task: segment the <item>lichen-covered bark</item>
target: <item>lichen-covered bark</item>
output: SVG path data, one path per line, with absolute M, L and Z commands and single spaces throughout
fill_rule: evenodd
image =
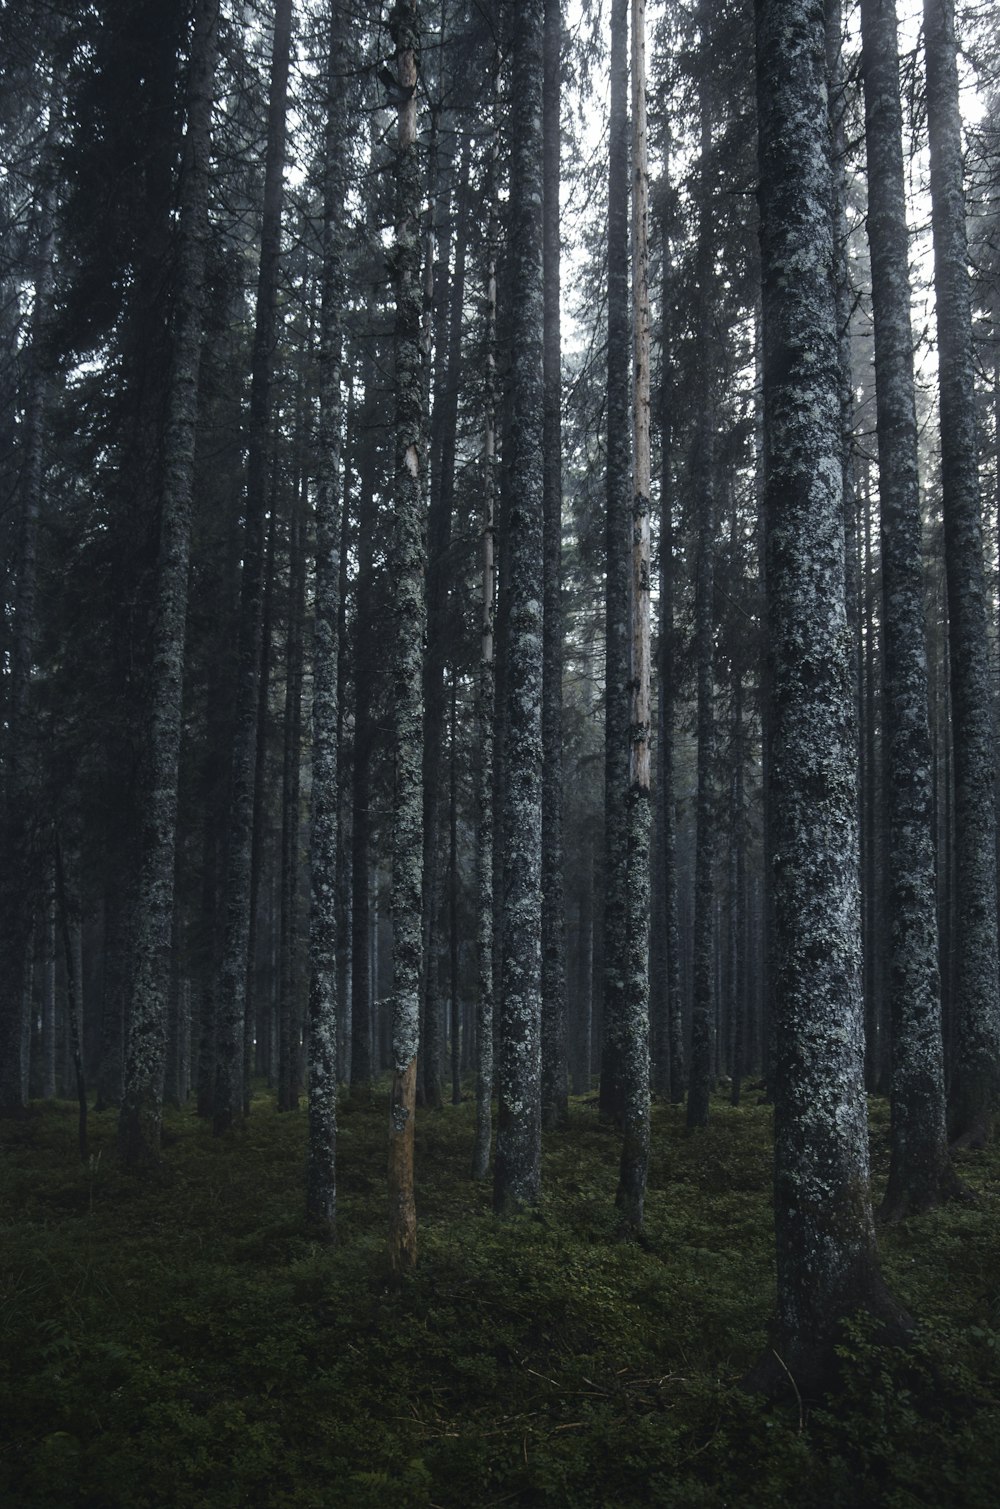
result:
M 622 1124 L 622 1032 L 626 969 L 627 814 L 630 711 L 629 702 L 629 647 L 630 519 L 632 488 L 630 445 L 630 353 L 628 287 L 629 126 L 628 115 L 628 0 L 612 0 L 611 15 L 607 304 L 608 341 L 606 502 L 605 803 L 603 1042 L 601 1060 L 600 1113 Z
M 626 966 L 622 1039 L 623 1136 L 617 1202 L 625 1223 L 637 1231 L 642 1225 L 650 1139 L 649 984 L 651 707 L 650 578 L 650 318 L 648 276 L 648 175 L 645 52 L 645 0 L 631 0 L 632 200 L 633 400 L 633 498 L 632 505 L 629 661 L 630 735 L 627 797 Z
M 862 1036 L 856 763 L 844 591 L 844 556 L 837 347 L 833 292 L 830 172 L 822 0 L 758 0 L 756 11 L 766 475 L 765 505 L 771 706 L 770 811 L 774 926 L 771 987 L 775 1020 L 775 1210 L 778 1304 L 775 1350 L 802 1393 L 813 1393 L 830 1381 L 838 1322 L 863 1305 L 902 1332 L 903 1319 L 879 1277 L 870 1200 Z M 782 1371 L 769 1350 L 749 1380 L 753 1386 L 774 1388 Z
M 392 12 L 390 24 L 400 85 L 410 96 L 399 105 L 396 162 L 396 237 L 391 263 L 396 305 L 394 332 L 395 382 L 395 451 L 391 556 L 396 636 L 392 667 L 395 782 L 392 842 L 393 1004 L 389 1144 L 389 1256 L 393 1273 L 402 1274 L 416 1262 L 416 1213 L 413 1189 L 413 1150 L 420 995 L 423 838 L 422 752 L 423 737 L 422 652 L 425 626 L 424 569 L 424 513 L 422 493 L 422 409 L 420 247 L 419 232 L 420 186 L 416 139 L 416 90 L 418 74 L 420 23 L 417 4 L 402 0 Z
M 861 14 L 868 178 L 868 237 L 871 256 L 882 552 L 884 659 L 884 737 L 887 742 L 889 989 L 892 1035 L 892 1152 L 885 1212 L 896 1217 L 937 1203 L 951 1174 L 946 1140 L 933 830 L 932 768 L 923 597 L 917 439 L 896 15 L 893 0 L 861 0 Z
M 662 934 L 665 955 L 663 983 L 665 1020 L 662 1025 L 663 1056 L 668 1064 L 668 1079 L 657 1081 L 657 1089 L 668 1094 L 672 1105 L 683 1102 L 686 1081 L 680 975 L 680 933 L 679 929 L 674 761 L 674 739 L 676 723 L 676 697 L 673 659 L 675 646 L 673 614 L 674 585 L 672 453 L 673 435 L 670 376 L 666 371 L 661 375 L 661 478 L 659 643 L 658 664 L 660 737 L 658 755 L 658 840 L 663 880 L 662 908 L 652 930 L 654 941 Z M 663 224 L 661 320 L 663 324 L 662 350 L 669 355 L 672 297 L 669 234 L 665 219 Z M 669 140 L 666 165 L 669 172 Z M 654 1075 L 659 1072 L 654 1060 Z
M 216 1058 L 213 1119 L 214 1130 L 221 1134 L 241 1118 L 243 1109 L 244 1015 L 248 952 L 258 700 L 264 571 L 264 531 L 267 484 L 267 454 L 275 341 L 292 0 L 276 0 L 270 73 L 261 242 L 256 299 L 247 436 L 246 510 L 239 618 L 239 650 L 229 803 L 228 840 L 224 903 L 224 939 L 216 1003 Z
M 472 1168 L 473 1179 L 487 1178 L 491 1151 L 494 1053 L 494 897 L 493 892 L 494 810 L 493 806 L 495 687 L 494 638 L 496 595 L 495 544 L 496 451 L 497 175 L 500 136 L 495 128 L 489 169 L 485 333 L 486 359 L 484 407 L 483 501 L 481 535 L 481 621 L 476 713 L 478 738 L 476 867 L 478 988 L 476 1013 L 476 1129 Z M 494 92 L 494 127 L 498 92 Z
M 322 296 L 320 316 L 318 469 L 315 514 L 316 535 L 313 664 L 310 888 L 308 1060 L 309 1074 L 306 1216 L 332 1240 L 336 1229 L 337 1025 L 336 895 L 338 820 L 338 646 L 340 567 L 341 306 L 344 297 L 340 239 L 344 205 L 344 161 L 347 123 L 340 103 L 346 59 L 339 0 L 330 3 L 324 177 Z
M 503 914 L 502 991 L 498 1053 L 498 1122 L 494 1177 L 494 1209 L 503 1215 L 534 1203 L 539 1189 L 541 1144 L 541 872 L 543 453 L 544 389 L 542 355 L 544 304 L 542 216 L 543 190 L 543 0 L 517 0 L 512 9 L 513 52 L 511 70 L 513 110 L 510 132 L 509 264 L 511 277 L 509 427 L 504 433 L 509 460 L 506 520 L 509 569 L 506 594 L 509 627 L 505 671 L 506 732 L 503 801 Z
M 542 1118 L 546 1128 L 559 1127 L 567 1117 L 565 930 L 563 885 L 562 734 L 562 479 L 560 298 L 560 123 L 562 0 L 546 0 L 544 24 L 543 143 L 544 159 L 543 237 L 544 249 L 544 561 L 543 646 L 542 929 Z
M 191 49 L 185 154 L 181 175 L 180 243 L 177 261 L 172 363 L 163 449 L 158 573 L 152 635 L 148 722 L 140 783 L 139 883 L 132 926 L 133 966 L 125 1045 L 123 1090 L 118 1129 L 118 1148 L 125 1165 L 138 1166 L 158 1158 L 173 918 L 178 787 L 192 502 L 209 188 L 208 172 L 218 16 L 218 0 L 206 0 L 197 7 Z
M 989 620 L 984 567 L 979 486 L 971 312 L 956 49 L 954 0 L 925 0 L 924 16 L 939 383 L 942 501 L 948 605 L 954 764 L 955 900 L 954 933 L 956 1026 L 949 1108 L 950 1135 L 968 1145 L 981 1145 L 991 1134 L 1000 1071 L 1000 986 L 998 982 L 997 899 L 993 750 L 995 697 L 988 660 Z

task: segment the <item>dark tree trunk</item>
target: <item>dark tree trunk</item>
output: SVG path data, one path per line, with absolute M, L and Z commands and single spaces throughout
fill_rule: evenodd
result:
M 626 794 L 629 782 L 629 661 L 628 612 L 630 576 L 629 527 L 631 500 L 628 260 L 629 147 L 628 94 L 628 0 L 612 0 L 611 15 L 607 309 L 608 330 L 606 524 L 605 782 L 604 947 L 603 1036 L 600 1089 L 600 1112 L 620 1126 L 623 1118 L 622 1043 L 625 985 L 627 841 Z
M 300 900 L 300 815 L 301 709 L 303 666 L 303 628 L 305 580 L 304 499 L 297 496 L 300 485 L 297 481 L 289 526 L 289 588 L 286 636 L 285 693 L 283 751 L 281 861 L 281 913 L 279 987 L 278 1111 L 297 1110 L 300 1090 L 300 1041 L 301 1035 L 299 969 Z
M 28 1008 L 35 906 L 40 888 L 36 802 L 37 748 L 31 682 L 37 636 L 38 536 L 44 482 L 43 455 L 45 411 L 48 379 L 44 349 L 52 295 L 56 158 L 61 120 L 58 71 L 54 82 L 41 158 L 42 185 L 38 203 L 38 237 L 34 282 L 34 305 L 25 362 L 26 388 L 21 438 L 19 515 L 14 573 L 14 602 L 9 689 L 5 717 L 3 789 L 0 793 L 0 976 L 0 1116 L 19 1115 L 27 1105 L 30 1032 Z
M 861 1307 L 872 1310 L 898 1340 L 908 1323 L 880 1278 L 870 1202 L 860 983 L 860 929 L 855 738 L 844 595 L 844 541 L 837 342 L 832 279 L 831 193 L 822 0 L 757 0 L 757 58 L 766 449 L 766 542 L 772 733 L 771 788 L 772 866 L 775 918 L 772 988 L 775 1014 L 775 1198 L 778 1310 L 776 1339 L 748 1380 L 755 1388 L 785 1387 L 789 1372 L 800 1395 L 814 1396 L 832 1382 L 839 1321 Z
M 170 989 L 179 767 L 190 544 L 209 189 L 209 160 L 218 13 L 217 0 L 204 0 L 197 8 L 191 53 L 185 157 L 181 172 L 180 245 L 176 273 L 174 342 L 166 424 L 159 529 L 159 559 L 153 627 L 148 719 L 140 801 L 139 886 L 132 932 L 134 973 L 131 984 L 118 1141 L 122 1161 L 135 1168 L 159 1157 L 162 1086 L 165 1069 L 167 1000 Z
M 245 995 L 248 955 L 258 699 L 264 577 L 264 534 L 267 488 L 267 460 L 277 316 L 277 302 L 292 0 L 275 0 L 273 39 L 270 72 L 261 246 L 256 299 L 247 439 L 246 510 L 239 618 L 239 658 L 229 806 L 224 939 L 217 998 L 216 1061 L 213 1124 L 216 1133 L 226 1132 L 243 1114 L 243 1088 Z
M 517 0 L 512 9 L 511 93 L 518 104 L 510 127 L 510 426 L 505 430 L 509 491 L 505 512 L 509 565 L 506 588 L 509 627 L 505 670 L 506 726 L 503 802 L 503 947 L 501 1019 L 498 1059 L 499 1101 L 493 1208 L 502 1215 L 535 1203 L 541 1172 L 541 840 L 544 397 L 543 361 L 544 297 L 542 214 L 543 192 L 543 0 Z
M 544 504 L 543 542 L 544 560 L 543 645 L 542 926 L 542 1117 L 545 1128 L 562 1126 L 568 1114 L 565 933 L 563 882 L 562 668 L 562 480 L 560 288 L 560 127 L 562 0 L 545 0 L 543 79 L 543 230 L 544 308 L 543 364 L 544 382 Z
M 714 345 L 708 291 L 712 276 L 714 250 L 709 189 L 703 185 L 700 204 L 697 253 L 699 377 L 692 472 L 698 497 L 698 522 L 695 591 L 695 649 L 697 692 L 697 794 L 696 798 L 692 1021 L 686 1125 L 690 1130 L 707 1124 L 716 1049 L 716 993 L 714 987 L 714 965 L 716 946 L 714 873 L 716 840 L 714 668 L 714 607 L 716 484 Z M 702 83 L 701 134 L 702 162 L 707 165 L 712 147 L 712 104 L 707 83 Z
M 861 15 L 869 196 L 867 221 L 872 270 L 885 652 L 885 719 L 888 850 L 889 993 L 892 1030 L 892 1156 L 883 1214 L 895 1219 L 933 1206 L 957 1182 L 947 1154 L 935 884 L 932 773 L 923 597 L 917 427 L 914 387 L 904 170 L 895 5 L 892 0 L 862 0 Z
M 942 500 L 947 585 L 952 704 L 954 778 L 956 1021 L 949 1113 L 951 1137 L 968 1146 L 981 1146 L 991 1134 L 1000 1062 L 1000 984 L 998 980 L 997 883 L 994 793 L 994 689 L 989 666 L 989 631 L 980 506 L 972 328 L 955 30 L 954 0 L 925 0 L 924 23 L 927 75 L 927 103 L 938 344 Z
M 483 495 L 481 534 L 481 615 L 476 717 L 478 733 L 476 871 L 476 935 L 478 970 L 476 1029 L 476 1131 L 472 1169 L 472 1178 L 482 1180 L 488 1176 L 491 1144 L 494 1055 L 494 743 L 495 687 L 494 640 L 496 597 L 495 542 L 496 450 L 496 421 L 497 209 L 499 142 L 495 88 L 494 97 L 494 143 L 489 164 L 486 296 Z
M 313 652 L 312 751 L 310 876 L 311 894 L 309 943 L 310 969 L 308 1034 L 309 1091 L 306 1184 L 306 1217 L 331 1241 L 336 1233 L 337 1035 L 336 889 L 339 787 L 337 766 L 338 710 L 338 642 L 340 571 L 341 310 L 344 299 L 341 236 L 345 191 L 344 155 L 346 122 L 341 100 L 347 57 L 340 0 L 330 0 L 324 186 L 322 293 L 319 341 L 319 469 L 316 498 L 315 613 Z

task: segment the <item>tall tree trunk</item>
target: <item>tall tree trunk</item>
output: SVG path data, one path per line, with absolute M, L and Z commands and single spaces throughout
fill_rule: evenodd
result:
M 651 658 L 650 635 L 650 320 L 648 278 L 648 183 L 645 50 L 645 0 L 631 0 L 632 200 L 633 395 L 633 479 L 629 649 L 630 735 L 626 813 L 627 833 L 625 987 L 622 1030 L 623 1138 L 617 1204 L 625 1222 L 636 1231 L 642 1226 L 650 1141 L 649 1009 L 650 819 Z
M 487 1178 L 490 1158 L 494 1056 L 494 809 L 493 805 L 495 688 L 494 641 L 496 598 L 495 541 L 496 452 L 496 421 L 497 213 L 499 142 L 496 102 L 499 90 L 494 88 L 494 143 L 489 163 L 485 338 L 486 356 L 483 457 L 483 498 L 481 536 L 481 614 L 476 716 L 478 737 L 476 866 L 478 986 L 476 1024 L 476 1130 L 472 1168 L 473 1179 Z
M 991 1134 L 1000 1070 L 1000 980 L 998 976 L 997 895 L 993 757 L 994 693 L 988 658 L 989 633 L 980 505 L 972 329 L 955 30 L 954 0 L 924 0 L 928 124 L 938 346 L 942 499 L 948 603 L 954 762 L 956 1026 L 949 1112 L 951 1137 L 968 1146 L 981 1146 Z
M 357 553 L 358 561 L 355 596 L 354 641 L 354 756 L 351 769 L 351 896 L 351 1033 L 350 1082 L 352 1098 L 364 1103 L 370 1101 L 372 1089 L 370 964 L 367 945 L 370 926 L 370 901 L 368 879 L 371 862 L 371 772 L 375 735 L 376 677 L 374 548 L 377 536 L 375 427 L 378 421 L 380 397 L 376 390 L 377 371 L 370 338 L 363 359 L 364 398 L 359 472 Z
M 38 205 L 38 235 L 29 344 L 25 353 L 26 383 L 20 458 L 20 515 L 17 525 L 10 676 L 4 745 L 4 779 L 0 799 L 0 974 L 0 1116 L 19 1115 L 27 1105 L 30 1032 L 28 1013 L 35 909 L 40 887 L 36 801 L 37 740 L 32 705 L 32 669 L 37 636 L 38 534 L 44 484 L 43 451 L 48 374 L 44 348 L 52 294 L 57 150 L 61 124 L 60 73 L 56 70 L 40 164 L 41 184 Z
M 544 330 L 543 341 L 544 398 L 543 645 L 542 934 L 542 1125 L 552 1129 L 564 1123 L 568 1112 L 565 933 L 563 882 L 562 670 L 562 487 L 560 269 L 560 125 L 562 0 L 545 0 L 543 78 L 543 197 Z
M 125 1049 L 123 1094 L 118 1129 L 118 1149 L 125 1165 L 136 1168 L 159 1158 L 162 1086 L 165 1069 L 167 1000 L 170 989 L 179 768 L 192 503 L 209 193 L 209 158 L 218 20 L 218 0 L 205 0 L 197 7 L 191 51 L 185 157 L 181 172 L 180 246 L 176 270 L 176 309 L 160 504 L 158 576 L 154 614 L 147 732 L 141 779 L 139 881 L 133 926 L 132 977 Z
M 509 629 L 505 670 L 506 716 L 505 771 L 503 794 L 503 946 L 501 1021 L 498 1061 L 499 1100 L 493 1206 L 500 1215 L 531 1205 L 537 1197 L 541 1171 L 541 841 L 544 390 L 542 357 L 544 306 L 542 214 L 543 190 L 543 0 L 516 0 L 512 8 L 512 97 L 518 102 L 510 129 L 509 253 L 511 286 L 510 425 L 504 434 L 509 460 L 509 494 L 505 512 L 509 557 L 506 591 Z
M 345 194 L 345 112 L 340 108 L 347 62 L 341 0 L 330 0 L 324 180 L 322 294 L 319 340 L 319 459 L 316 500 L 315 615 L 313 651 L 312 749 L 310 877 L 311 895 L 309 943 L 310 969 L 308 1037 L 309 1088 L 306 1187 L 306 1217 L 332 1241 L 336 1230 L 337 1042 L 336 890 L 338 821 L 338 640 L 340 556 L 341 322 L 343 287 L 341 232 Z
M 427 1105 L 439 1109 L 442 1103 L 442 1057 L 445 1032 L 445 1015 L 439 963 L 442 930 L 437 916 L 441 901 L 441 773 L 446 711 L 445 670 L 449 640 L 448 604 L 450 555 L 454 506 L 458 400 L 461 378 L 461 343 L 469 217 L 468 212 L 470 157 L 467 137 L 463 142 L 455 209 L 457 222 L 454 275 L 448 280 L 448 237 L 442 236 L 442 255 L 435 294 L 438 306 L 437 343 L 439 354 L 435 377 L 435 396 L 431 427 L 431 468 L 428 531 L 427 610 L 428 631 L 425 664 L 424 799 L 424 1017 L 422 1045 L 424 1093 Z
M 608 334 L 606 524 L 605 785 L 604 961 L 603 1033 L 600 1091 L 600 1112 L 620 1125 L 623 1117 L 622 1046 L 626 966 L 627 821 L 625 801 L 629 783 L 629 668 L 628 609 L 630 576 L 629 525 L 631 492 L 628 267 L 629 124 L 628 119 L 628 0 L 612 0 L 611 25 L 607 303 Z
M 392 850 L 393 992 L 392 1074 L 389 1126 L 389 1254 L 392 1271 L 398 1276 L 414 1266 L 418 1248 L 413 1182 L 413 1158 L 420 992 L 423 847 L 422 739 L 423 711 L 421 655 L 425 629 L 422 461 L 421 301 L 419 220 L 420 186 L 416 138 L 420 21 L 416 0 L 399 0 L 390 19 L 399 82 L 406 97 L 398 106 L 398 144 L 396 158 L 396 239 L 391 261 L 396 300 L 394 340 L 395 372 L 395 451 L 391 561 L 396 637 L 392 668 L 393 677 L 395 780 Z
M 282 793 L 281 876 L 281 933 L 280 937 L 278 1110 L 297 1110 L 300 1089 L 299 1058 L 301 1028 L 298 965 L 300 914 L 299 893 L 301 720 L 304 594 L 305 580 L 304 499 L 298 496 L 300 484 L 297 480 L 292 500 L 292 517 L 289 522 L 289 589 L 287 618 Z
M 706 172 L 699 208 L 697 260 L 699 368 L 700 372 L 692 469 L 698 496 L 698 520 L 695 592 L 695 650 L 697 689 L 697 777 L 694 904 L 694 968 L 691 1041 L 686 1123 L 689 1129 L 707 1124 L 716 1050 L 714 968 L 716 942 L 714 868 L 716 841 L 714 672 L 714 596 L 716 507 L 715 384 L 713 370 L 715 353 L 709 292 L 714 255 L 710 200 Z M 708 80 L 702 82 L 701 115 L 701 155 L 706 168 L 712 148 L 712 103 Z M 702 12 L 702 45 L 707 61 L 710 32 L 706 10 Z
M 264 530 L 267 492 L 267 459 L 276 330 L 292 0 L 275 0 L 273 39 L 270 69 L 261 246 L 256 299 L 247 439 L 246 515 L 239 620 L 239 651 L 229 807 L 224 940 L 218 991 L 217 1014 L 214 1131 L 224 1133 L 243 1115 L 243 1089 L 245 993 L 250 919 L 250 891 L 264 567 Z
M 831 195 L 822 0 L 757 0 L 757 59 L 766 449 L 766 540 L 772 711 L 771 820 L 775 927 L 772 976 L 777 1056 L 775 1083 L 775 1211 L 778 1301 L 777 1335 L 747 1381 L 768 1391 L 786 1386 L 789 1372 L 800 1395 L 814 1396 L 832 1381 L 839 1320 L 860 1307 L 873 1311 L 897 1340 L 906 1334 L 907 1318 L 887 1293 L 879 1272 L 870 1200 L 860 984 L 860 929 L 855 739 L 844 596 L 844 541 L 837 342 L 832 278 Z
M 893 0 L 861 0 L 861 18 L 869 196 L 867 221 L 872 270 L 885 652 L 885 721 L 888 846 L 889 993 L 892 1030 L 891 1164 L 883 1214 L 895 1219 L 933 1206 L 957 1182 L 947 1152 L 935 885 L 932 772 L 923 596 L 917 426 L 915 402 L 896 14 Z

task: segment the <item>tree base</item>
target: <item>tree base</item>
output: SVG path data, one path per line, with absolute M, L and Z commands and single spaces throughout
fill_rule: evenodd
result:
M 897 1224 L 911 1216 L 924 1214 L 949 1202 L 977 1203 L 978 1197 L 960 1177 L 949 1158 L 936 1180 L 921 1188 L 910 1188 L 894 1182 L 890 1173 L 890 1182 L 877 1215 L 879 1223 L 889 1225 Z
M 840 1340 L 840 1322 L 855 1314 L 866 1314 L 875 1320 L 877 1327 L 874 1341 L 883 1346 L 907 1347 L 913 1342 L 916 1328 L 914 1320 L 890 1292 L 878 1274 L 872 1276 L 869 1295 L 832 1318 L 821 1337 L 784 1339 L 776 1336 L 740 1382 L 742 1389 L 777 1402 L 795 1400 L 801 1412 L 807 1403 L 819 1402 L 841 1388 L 843 1363 L 836 1350 Z

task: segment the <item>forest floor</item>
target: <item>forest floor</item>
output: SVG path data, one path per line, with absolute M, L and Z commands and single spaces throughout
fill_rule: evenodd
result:
M 739 1110 L 715 1098 L 708 1130 L 687 1136 L 680 1109 L 656 1105 L 645 1245 L 620 1240 L 613 1208 L 618 1144 L 588 1101 L 572 1101 L 569 1129 L 546 1137 L 543 1196 L 535 1214 L 498 1225 L 490 1213 L 490 1188 L 470 1182 L 474 1105 L 417 1113 L 419 1267 L 400 1289 L 386 1283 L 385 1097 L 373 1108 L 341 1108 L 338 1156 L 340 1245 L 331 1250 L 312 1241 L 302 1219 L 305 1112 L 280 1116 L 262 1091 L 243 1130 L 221 1141 L 189 1111 L 168 1113 L 162 1170 L 139 1180 L 116 1166 L 114 1113 L 92 1116 L 90 1164 L 75 1159 L 75 1106 L 36 1102 L 24 1122 L 0 1127 L 0 1503 L 12 1509 L 281 1506 L 606 1506 L 995 1506 L 1000 1500 L 1000 1147 L 961 1156 L 961 1174 L 983 1198 L 915 1219 L 883 1235 L 884 1270 L 897 1294 L 922 1322 L 920 1342 L 906 1354 L 879 1347 L 859 1324 L 844 1332 L 842 1393 L 826 1403 L 769 1406 L 741 1391 L 739 1380 L 765 1345 L 773 1298 L 770 1114 L 752 1092 Z M 872 1101 L 873 1168 L 884 1179 L 888 1128 L 886 1103 Z

